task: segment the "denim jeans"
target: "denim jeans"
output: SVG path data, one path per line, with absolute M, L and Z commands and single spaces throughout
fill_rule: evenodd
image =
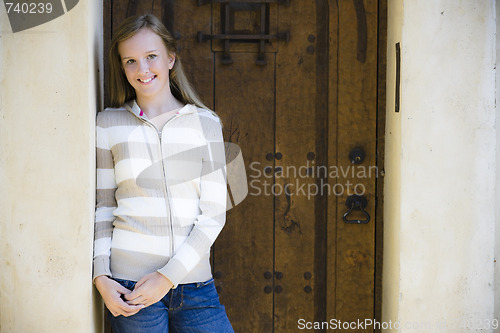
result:
M 114 317 L 109 312 L 109 319 L 114 333 L 164 333 L 168 332 L 179 333 L 199 333 L 203 332 L 210 333 L 234 333 L 231 325 L 226 314 L 224 306 L 220 304 L 218 294 L 215 288 L 213 278 L 205 282 L 186 284 L 181 284 L 175 289 L 170 290 L 165 297 L 158 302 L 141 310 L 134 315 L 128 317 L 120 316 Z M 133 290 L 136 282 L 126 280 L 114 279 L 128 289 Z

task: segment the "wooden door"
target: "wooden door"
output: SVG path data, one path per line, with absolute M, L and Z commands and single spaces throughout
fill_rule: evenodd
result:
M 144 1 L 108 0 L 104 2 L 105 46 L 114 27 L 127 16 L 149 12 L 159 16 L 180 41 L 178 52 L 188 76 L 203 100 L 222 117 L 225 140 L 240 145 L 245 163 L 249 192 L 244 201 L 228 212 L 226 225 L 214 246 L 212 254 L 213 268 L 217 289 L 236 332 L 293 332 L 312 327 L 317 331 L 345 329 L 345 324 L 375 318 L 380 320 L 381 215 L 379 174 L 383 141 L 377 134 L 383 127 L 383 114 L 376 111 L 383 109 L 384 40 L 385 0 L 264 0 L 258 1 L 186 0 Z M 356 193 L 367 199 L 366 215 L 355 206 L 346 219 L 364 222 L 370 216 L 369 223 L 345 223 L 346 198 Z M 373 325 L 354 330 L 358 332 L 374 332 Z

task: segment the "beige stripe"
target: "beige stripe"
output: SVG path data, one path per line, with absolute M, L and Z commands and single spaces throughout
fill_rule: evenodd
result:
M 136 232 L 147 235 L 164 236 L 170 236 L 169 218 L 151 217 L 140 217 L 122 216 L 118 216 L 114 223 L 115 227 L 132 232 Z
M 113 110 L 107 108 L 106 112 L 99 112 L 97 116 L 96 125 L 102 128 L 107 128 L 115 126 L 132 125 L 140 125 L 141 121 L 139 120 L 133 115 L 128 111 L 122 108 Z
M 150 144 L 138 142 L 123 142 L 114 145 L 111 150 L 113 154 L 115 164 L 123 160 L 131 158 L 144 159 L 148 160 L 155 161 L 159 160 L 159 150 L 157 145 Z
M 112 222 L 98 222 L 94 224 L 94 235 L 95 239 L 106 238 L 111 238 L 113 230 L 113 226 Z
M 96 148 L 96 164 L 97 168 L 108 169 L 114 169 L 113 158 L 111 151 L 99 148 Z
M 111 270 L 113 274 L 113 277 L 137 281 L 145 275 L 156 271 L 168 263 L 169 257 L 160 256 L 112 248 L 111 251 Z
M 164 197 L 163 193 L 165 185 L 163 183 L 161 179 L 149 179 L 141 178 L 137 180 L 130 179 L 120 182 L 116 191 L 116 199 L 119 200 L 136 197 L 148 197 L 155 198 Z
M 97 203 L 96 208 L 105 207 L 116 207 L 117 205 L 115 198 L 115 189 L 97 189 L 96 192 L 96 199 Z

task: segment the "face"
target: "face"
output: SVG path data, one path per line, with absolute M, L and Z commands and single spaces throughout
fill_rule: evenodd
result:
M 141 28 L 135 35 L 128 39 L 119 43 L 118 49 L 121 59 L 121 64 L 128 81 L 135 90 L 138 99 L 153 99 L 160 96 L 167 96 L 163 93 L 170 93 L 169 78 L 169 71 L 173 66 L 175 62 L 175 56 L 168 54 L 167 50 L 160 36 L 147 28 Z

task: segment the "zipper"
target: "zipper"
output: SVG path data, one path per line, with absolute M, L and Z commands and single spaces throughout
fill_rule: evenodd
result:
M 161 161 L 162 171 L 164 179 L 164 186 L 166 194 L 166 201 L 168 202 L 169 216 L 170 231 L 171 247 L 171 251 L 170 260 L 174 255 L 174 248 L 175 250 L 174 238 L 173 225 L 172 210 L 170 196 L 170 194 L 167 183 L 167 178 L 165 170 L 164 158 L 162 148 L 162 133 L 158 131 L 157 132 L 157 133 L 159 141 L 159 148 Z
M 175 248 L 174 238 L 172 210 L 170 198 L 170 192 L 167 183 L 167 177 L 165 171 L 165 167 L 163 159 L 162 142 L 162 135 L 163 131 L 168 123 L 174 119 L 179 117 L 184 114 L 177 114 L 171 117 L 163 126 L 162 131 L 160 131 L 151 123 L 145 119 L 138 117 L 134 112 L 130 112 L 140 120 L 155 130 L 158 138 L 159 146 L 159 150 L 161 161 L 164 184 L 164 189 L 166 197 L 166 200 L 168 204 L 169 214 L 170 233 L 171 245 L 171 253 L 170 260 L 174 256 L 174 252 Z

